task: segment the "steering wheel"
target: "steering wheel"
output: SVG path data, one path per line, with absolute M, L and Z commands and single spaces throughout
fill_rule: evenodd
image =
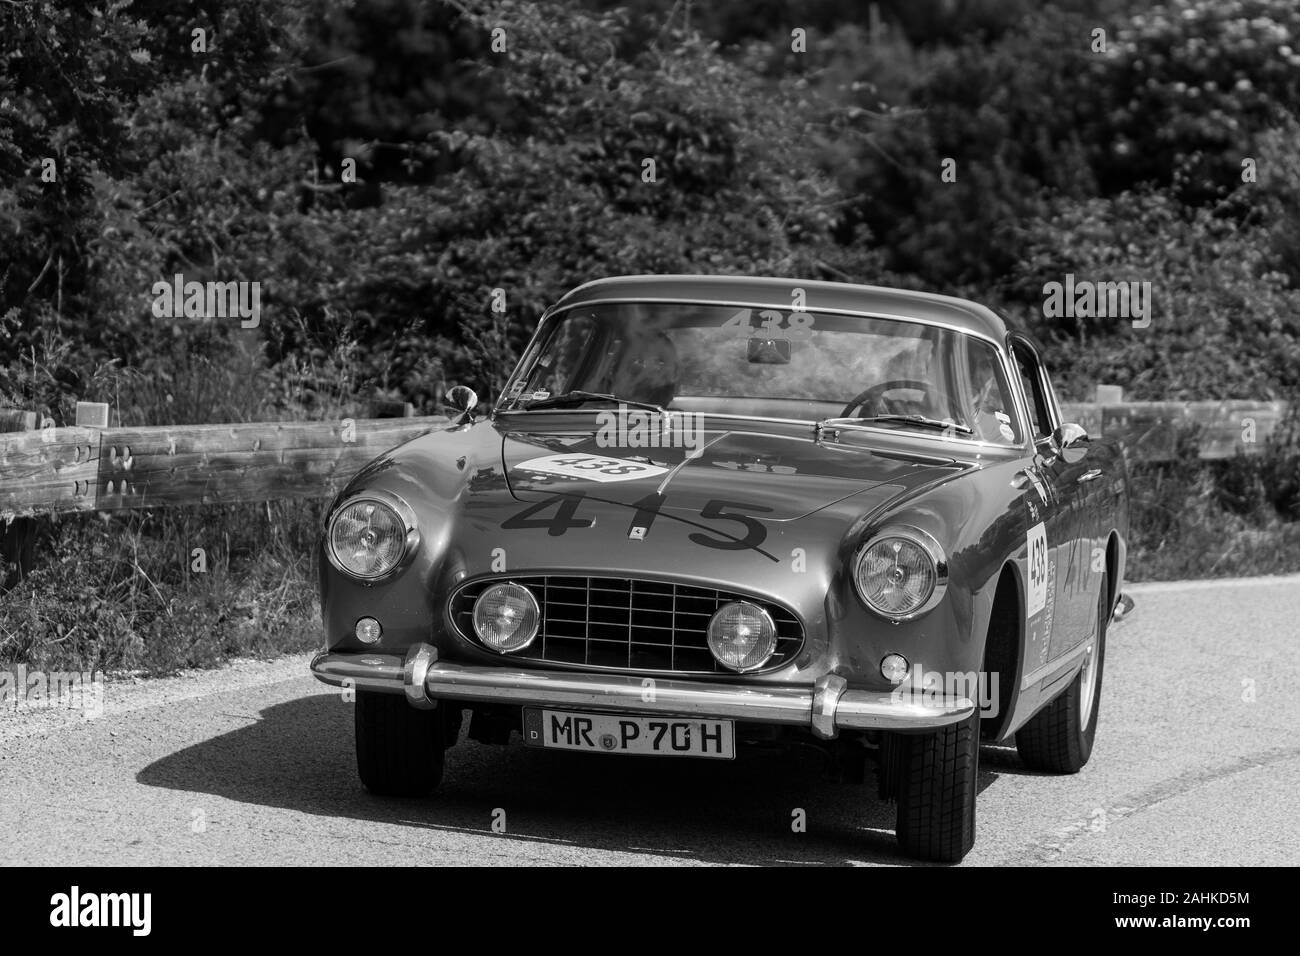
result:
M 879 406 L 883 394 L 893 389 L 904 388 L 918 390 L 927 396 L 931 396 L 938 401 L 938 407 L 947 409 L 954 419 L 960 422 L 961 418 L 957 405 L 949 394 L 939 389 L 930 383 L 919 380 L 903 379 L 895 379 L 874 385 L 860 392 L 847 403 L 839 417 L 865 417 L 850 415 L 853 410 L 860 407 Z

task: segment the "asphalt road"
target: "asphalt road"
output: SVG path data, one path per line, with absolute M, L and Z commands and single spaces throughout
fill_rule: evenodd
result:
M 306 675 L 306 657 L 294 657 L 162 680 L 109 682 L 101 718 L 52 709 L 0 712 L 0 857 L 0 864 L 607 864 L 898 865 L 890 806 L 874 798 L 874 788 L 827 781 L 815 755 L 756 755 L 733 763 L 559 754 L 462 742 L 450 752 L 440 796 L 426 801 L 383 800 L 367 795 L 354 773 L 351 705 Z M 1109 637 L 1098 741 L 1089 765 L 1075 777 L 1051 777 L 1023 771 L 1012 748 L 982 749 L 977 842 L 967 864 L 1086 865 L 1300 864 L 1300 576 L 1278 578 L 1133 587 L 1138 613 Z M 806 813 L 806 833 L 791 832 L 796 808 Z

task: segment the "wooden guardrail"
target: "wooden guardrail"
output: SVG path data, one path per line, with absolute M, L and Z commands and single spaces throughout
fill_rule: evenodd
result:
M 385 419 L 348 419 L 337 421 L 164 426 L 129 428 L 53 427 L 0 435 L 0 522 L 40 514 L 197 504 L 216 504 L 322 496 L 336 492 L 361 466 L 391 448 L 449 422 L 444 416 Z
M 107 428 L 76 426 L 0 433 L 0 523 L 41 514 L 198 504 L 216 504 L 322 496 L 336 492 L 363 465 L 386 450 L 448 422 L 444 416 L 331 421 Z M 1119 436 L 1133 462 L 1171 460 L 1181 428 L 1197 428 L 1202 458 L 1211 459 L 1259 453 L 1288 410 L 1284 402 L 1100 402 L 1063 404 L 1063 416 L 1104 437 Z M 0 429 L 33 427 L 31 413 L 0 415 Z M 1118 398 L 1103 389 L 1100 398 Z
M 1287 403 L 1280 401 L 1267 402 L 1226 400 L 1189 402 L 1120 402 L 1062 403 L 1063 419 L 1081 424 L 1092 436 L 1119 437 L 1130 461 L 1167 461 L 1173 459 L 1180 433 L 1195 431 L 1201 459 L 1220 459 L 1261 453 L 1287 414 Z

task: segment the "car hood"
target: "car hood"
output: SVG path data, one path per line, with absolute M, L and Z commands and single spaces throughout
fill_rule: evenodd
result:
M 787 521 L 804 517 L 861 492 L 876 489 L 887 499 L 952 472 L 953 463 L 865 447 L 818 442 L 811 437 L 741 430 L 712 429 L 695 433 L 690 447 L 645 447 L 613 446 L 599 432 L 551 433 L 509 431 L 502 434 L 501 460 L 510 493 L 519 502 L 532 502 L 567 493 L 627 506 L 657 494 L 664 496 L 660 510 L 699 513 L 710 500 L 749 504 L 767 521 Z

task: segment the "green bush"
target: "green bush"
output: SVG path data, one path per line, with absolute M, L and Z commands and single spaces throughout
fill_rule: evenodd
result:
M 1076 399 L 1088 398 L 1093 383 L 1121 384 L 1130 400 L 1271 399 L 1300 398 L 1300 294 L 1273 265 L 1269 231 L 1205 209 L 1186 209 L 1164 192 L 1147 191 L 1102 199 L 1058 202 L 1051 214 L 1023 225 L 1026 255 L 1006 287 L 1006 300 L 1018 318 L 1046 344 L 1059 389 Z M 1046 318 L 1043 313 L 1043 285 L 1050 281 L 1062 282 L 1068 272 L 1083 280 L 1150 281 L 1154 307 L 1148 328 L 1134 328 L 1129 320 Z
M 267 656 L 310 649 L 320 644 L 312 558 L 321 502 L 261 504 L 129 512 L 102 519 L 92 516 L 66 516 L 47 526 L 37 543 L 38 567 L 5 595 L 0 607 L 0 666 L 21 662 L 44 669 L 121 670 L 163 675 L 185 667 L 211 666 L 234 656 Z M 207 571 L 194 571 L 193 548 L 206 550 Z

